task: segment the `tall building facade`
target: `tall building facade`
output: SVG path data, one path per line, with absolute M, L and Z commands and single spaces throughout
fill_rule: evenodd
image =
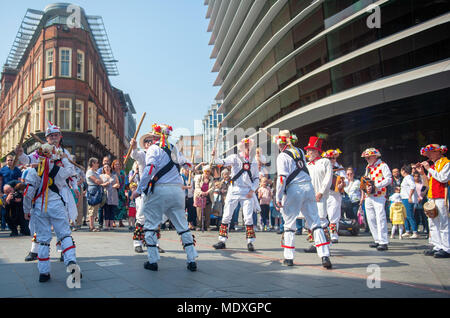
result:
M 125 150 L 124 119 L 129 107 L 122 91 L 112 86 L 108 77 L 118 75 L 116 64 L 107 37 L 102 18 L 98 16 L 87 16 L 83 9 L 66 3 L 49 4 L 43 11 L 28 9 L 19 30 L 2 72 L 1 81 L 0 108 L 1 157 L 11 153 L 18 143 L 23 126 L 27 126 L 24 150 L 29 153 L 36 147 L 35 140 L 28 134 L 33 133 L 45 140 L 44 134 L 48 121 L 58 125 L 62 130 L 64 147 L 74 154 L 79 163 L 86 165 L 89 157 L 100 157 L 108 155 L 114 158 L 121 157 Z M 29 122 L 25 123 L 25 115 L 28 111 L 31 115 Z M 73 9 L 79 13 L 74 21 Z
M 204 156 L 203 149 L 203 135 L 193 135 L 189 136 L 182 136 L 178 139 L 177 144 L 177 148 L 190 162 L 193 158 L 193 164 L 197 164 L 203 161 Z
M 450 118 L 450 5 L 448 1 L 432 0 L 425 1 L 407 0 L 289 0 L 243 1 L 206 0 L 208 27 L 211 37 L 210 43 L 213 47 L 211 56 L 215 61 L 212 71 L 218 73 L 214 85 L 221 86 L 216 99 L 224 100 L 218 111 L 224 114 L 224 122 L 229 128 L 228 135 L 238 128 L 255 128 L 258 136 L 262 134 L 259 129 L 289 129 L 299 137 L 299 146 L 306 146 L 309 136 L 319 133 L 329 134 L 323 148 L 340 148 L 343 152 L 341 159 L 345 165 L 353 165 L 361 172 L 365 164 L 360 157 L 362 150 L 368 147 L 379 148 L 385 160 L 395 165 L 420 160 L 419 148 L 428 143 L 446 143 L 450 136 L 449 122 Z
M 217 150 L 216 152 L 218 156 L 223 157 L 224 153 L 228 146 L 227 141 L 223 138 L 227 133 L 227 129 L 225 126 L 221 126 L 219 131 L 219 124 L 221 124 L 223 120 L 224 114 L 217 112 L 221 105 L 221 101 L 211 105 L 207 113 L 202 121 L 203 139 L 203 158 L 205 162 L 211 162 L 211 153 L 214 147 L 214 146 L 218 132 L 220 135 L 217 141 Z

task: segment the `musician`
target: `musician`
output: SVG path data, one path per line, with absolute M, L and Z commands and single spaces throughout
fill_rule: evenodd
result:
M 227 194 L 223 211 L 222 221 L 219 232 L 219 242 L 212 246 L 216 249 L 224 249 L 228 236 L 228 229 L 235 209 L 239 203 L 243 208 L 243 214 L 246 227 L 247 249 L 252 252 L 255 251 L 253 244 L 256 238 L 253 221 L 253 213 L 257 200 L 255 192 L 259 186 L 259 177 L 258 164 L 256 160 L 253 145 L 253 139 L 243 138 L 238 145 L 239 153 L 230 155 L 224 159 L 215 159 L 215 164 L 226 166 L 231 166 L 231 179 Z M 213 158 L 215 153 L 213 149 L 212 156 Z
M 81 195 L 78 189 L 78 181 L 74 167 L 74 165 L 69 160 L 65 161 L 68 166 L 69 171 L 74 171 L 74 174 L 68 177 L 66 181 L 66 185 L 61 189 L 61 195 L 64 201 L 66 214 L 69 221 L 76 221 L 78 215 L 78 211 L 75 200 L 70 188 L 72 188 L 77 198 L 79 199 Z M 60 128 L 48 121 L 48 126 L 46 130 L 45 136 L 48 144 L 53 145 L 55 148 L 52 160 L 60 160 L 60 158 L 64 153 L 69 159 L 71 155 L 68 150 L 63 147 L 62 142 L 63 137 Z M 17 147 L 15 151 L 18 157 L 20 164 L 29 165 L 36 165 L 39 161 L 39 157 L 38 150 L 28 155 L 24 154 L 23 147 Z M 30 253 L 26 256 L 25 261 L 32 261 L 37 259 L 38 247 L 39 242 L 36 242 L 36 236 L 33 236 L 31 249 Z M 60 242 L 57 242 L 57 250 L 61 252 L 60 261 L 64 261 L 64 258 L 61 247 Z M 31 232 L 34 233 L 34 229 L 30 228 Z M 25 211 L 26 214 L 31 211 Z
M 338 243 L 338 233 L 339 223 L 341 216 L 342 193 L 346 185 L 345 178 L 346 176 L 344 167 L 337 162 L 337 159 L 342 152 L 338 149 L 335 150 L 331 149 L 323 153 L 322 157 L 329 159 L 332 167 L 333 175 L 332 184 L 329 192 L 329 196 L 327 200 L 327 212 L 330 225 L 331 243 Z
M 374 242 L 369 245 L 372 248 L 377 248 L 378 251 L 383 251 L 388 250 L 388 236 L 387 221 L 385 207 L 387 188 L 392 182 L 392 174 L 387 164 L 380 159 L 381 153 L 376 148 L 368 148 L 362 153 L 361 157 L 365 159 L 368 163 L 365 174 L 361 181 L 362 189 L 364 191 L 365 208 L 366 212 L 367 220 Z M 367 180 L 373 181 L 373 191 L 367 191 L 367 188 L 363 188 L 367 185 Z
M 158 265 L 157 263 L 160 258 L 159 252 L 157 248 L 159 228 L 164 213 L 169 219 L 181 237 L 182 244 L 187 256 L 187 268 L 191 271 L 197 271 L 197 265 L 195 260 L 198 256 L 196 249 L 194 247 L 195 241 L 189 229 L 185 214 L 185 195 L 182 188 L 183 182 L 178 168 L 184 165 L 193 166 L 188 161 L 178 150 L 176 146 L 170 144 L 167 140 L 172 129 L 172 126 L 154 124 L 152 133 L 160 137 L 158 142 L 152 145 L 147 149 L 145 160 L 146 165 L 141 177 L 137 190 L 131 195 L 133 199 L 140 195 L 145 195 L 143 199 L 143 210 L 145 217 L 144 229 L 148 255 L 148 261 L 144 264 L 144 268 L 153 271 L 158 271 Z
M 320 223 L 327 239 L 327 241 L 331 241 L 329 233 L 327 215 L 327 202 L 332 181 L 332 169 L 330 160 L 321 157 L 323 139 L 315 136 L 311 136 L 308 144 L 305 148 L 308 161 L 307 167 L 310 174 L 311 180 L 315 193 L 316 202 L 320 219 Z M 308 239 L 311 243 L 313 239 L 312 227 L 307 221 L 305 227 L 308 227 Z M 312 244 L 308 249 L 304 249 L 305 252 L 310 253 L 316 253 L 316 247 Z
M 450 182 L 450 162 L 448 158 L 443 155 L 447 152 L 447 147 L 436 144 L 429 144 L 421 149 L 421 155 L 426 157 L 434 163 L 430 164 L 428 160 L 416 165 L 416 170 L 420 173 L 424 184 L 429 184 L 428 200 L 434 202 L 435 207 L 438 211 L 438 216 L 433 218 L 428 218 L 430 231 L 430 240 L 433 246 L 432 249 L 424 251 L 424 254 L 428 256 L 434 255 L 435 258 L 450 258 L 450 247 L 448 205 L 448 185 Z M 424 174 L 426 169 L 429 174 Z
M 129 141 L 132 148 L 130 155 L 131 158 L 134 159 L 138 167 L 138 172 L 139 180 L 135 183 L 139 183 L 139 181 L 142 177 L 146 164 L 145 165 L 146 152 L 152 144 L 156 143 L 160 137 L 152 132 L 148 132 L 142 136 L 139 141 L 140 148 L 145 150 L 137 150 L 137 141 L 133 138 Z M 144 253 L 143 246 L 145 246 L 145 240 L 144 229 L 145 217 L 143 211 L 143 197 L 140 196 L 135 198 L 136 208 L 136 216 L 135 229 L 133 235 L 133 246 L 136 253 Z M 165 251 L 159 247 L 159 243 L 158 245 L 159 253 L 164 253 Z
M 276 201 L 278 206 L 283 207 L 281 211 L 284 221 L 284 232 L 282 238 L 282 246 L 284 249 L 284 259 L 283 264 L 289 266 L 293 266 L 294 253 L 295 247 L 294 242 L 296 227 L 296 220 L 300 210 L 305 218 L 314 235 L 315 248 L 319 257 L 321 257 L 323 268 L 331 269 L 332 265 L 329 258 L 330 254 L 329 247 L 329 243 L 326 238 L 320 220 L 317 207 L 314 189 L 312 185 L 304 154 L 302 150 L 293 146 L 297 139 L 295 135 L 291 135 L 288 130 L 282 130 L 278 135 L 274 137 L 274 141 L 278 144 L 280 152 L 276 160 L 278 180 L 276 191 Z

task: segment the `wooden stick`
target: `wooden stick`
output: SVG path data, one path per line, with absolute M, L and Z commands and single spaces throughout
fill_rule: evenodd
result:
M 27 129 L 29 119 L 30 115 L 30 112 L 27 112 L 26 115 L 24 124 L 20 139 L 19 141 L 18 148 L 21 148 L 22 146 L 25 135 L 25 133 Z M 14 166 L 16 165 L 18 160 L 18 156 L 16 154 L 13 165 Z
M 137 140 L 136 139 L 138 134 L 142 123 L 146 115 L 146 112 L 144 112 L 141 118 L 137 129 L 134 135 L 133 139 Z M 132 149 L 131 143 L 130 146 L 128 150 L 127 154 L 124 160 L 123 165 L 124 167 L 126 164 L 129 156 L 130 156 Z
M 191 162 L 193 166 L 194 169 L 194 152 L 192 141 L 192 136 L 191 138 Z M 192 171 L 190 170 L 189 169 L 188 185 L 192 184 L 191 183 L 191 179 Z
M 263 130 L 270 138 L 271 140 L 273 136 L 263 128 L 260 128 L 260 130 Z

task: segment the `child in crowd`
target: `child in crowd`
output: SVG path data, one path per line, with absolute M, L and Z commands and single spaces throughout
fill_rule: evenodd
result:
M 261 226 L 262 230 L 266 231 L 268 230 L 270 226 L 269 222 L 270 204 L 272 197 L 272 191 L 268 184 L 268 180 L 266 177 L 262 177 L 260 182 L 260 186 L 257 191 L 257 194 L 259 201 L 261 209 Z
M 397 187 L 396 189 L 396 193 L 393 194 L 390 198 L 391 203 L 390 210 L 390 219 L 393 225 L 390 238 L 393 239 L 397 228 L 399 228 L 399 239 L 401 240 L 404 229 L 404 225 L 405 221 L 407 215 L 405 206 L 403 205 L 401 197 L 399 192 L 397 192 Z
M 133 192 L 137 189 L 137 184 L 133 182 L 129 184 L 130 189 L 127 194 L 128 202 L 128 221 L 129 229 L 130 231 L 134 231 L 135 227 L 136 215 L 136 204 L 135 199 L 131 199 L 131 196 Z
M 221 217 L 223 213 L 224 199 L 223 200 L 222 189 L 222 183 L 219 181 L 215 181 L 214 185 L 213 196 L 214 202 L 213 200 L 212 206 L 211 213 L 217 220 L 216 225 L 218 231 L 221 221 Z

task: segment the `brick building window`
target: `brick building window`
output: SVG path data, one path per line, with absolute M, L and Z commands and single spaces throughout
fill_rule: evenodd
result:
M 84 60 L 85 60 L 84 56 L 85 56 L 83 51 L 79 50 L 77 50 L 77 79 L 84 81 L 85 78 L 84 73 L 84 67 L 85 63 Z
M 96 108 L 94 103 L 90 102 L 88 104 L 88 108 L 87 129 L 92 131 L 91 133 L 95 136 L 97 136 L 96 129 Z
M 46 124 L 49 120 L 51 123 L 55 123 L 55 115 L 54 100 L 46 100 L 45 103 L 45 116 Z
M 49 49 L 47 50 L 46 51 L 46 63 L 45 76 L 46 78 L 50 78 L 54 76 L 54 51 L 53 49 Z
M 58 102 L 58 126 L 63 130 L 71 130 L 71 112 L 72 100 L 70 99 L 59 99 Z
M 59 72 L 61 77 L 71 77 L 71 56 L 72 50 L 69 48 L 60 48 L 59 55 L 59 59 L 60 63 L 59 68 Z
M 83 113 L 84 115 L 84 102 L 80 100 L 76 100 L 75 111 L 75 131 L 79 132 L 83 132 L 84 125 L 83 124 L 84 118 Z
M 31 111 L 32 111 L 31 116 L 31 131 L 34 132 L 39 131 L 40 129 L 40 101 L 36 101 L 32 104 Z

